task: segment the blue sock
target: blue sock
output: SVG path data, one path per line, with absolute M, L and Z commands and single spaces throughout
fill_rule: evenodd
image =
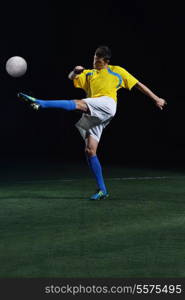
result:
M 66 110 L 71 111 L 76 109 L 76 104 L 74 100 L 42 100 L 36 99 L 35 103 L 37 103 L 43 108 L 58 108 Z
M 99 188 L 100 189 L 104 192 L 106 193 L 107 192 L 104 182 L 102 171 L 101 165 L 99 161 L 97 156 L 93 156 L 88 158 L 89 165 L 92 171 L 94 176 L 95 176 L 96 181 Z

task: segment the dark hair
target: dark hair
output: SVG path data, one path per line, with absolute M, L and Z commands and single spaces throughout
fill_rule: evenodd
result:
M 111 51 L 108 46 L 100 46 L 96 49 L 95 54 L 96 56 L 100 58 L 103 58 L 105 62 L 106 60 L 108 63 L 111 57 Z

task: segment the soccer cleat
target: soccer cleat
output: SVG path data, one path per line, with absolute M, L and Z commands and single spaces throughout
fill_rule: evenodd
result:
M 27 102 L 32 103 L 36 101 L 36 98 L 32 97 L 20 92 L 20 94 L 19 92 L 17 96 L 21 99 L 26 101 Z
M 106 193 L 101 190 L 99 190 L 99 191 L 91 196 L 90 200 L 99 200 L 107 198 L 109 196 L 108 193 Z
M 36 103 L 34 103 L 32 104 L 29 105 L 35 110 L 38 110 L 40 107 L 40 105 Z
M 36 100 L 37 99 L 26 94 L 20 92 L 17 96 L 22 100 L 23 100 L 28 103 L 29 103 L 32 108 L 36 110 L 38 110 L 40 106 L 38 103 L 35 103 Z

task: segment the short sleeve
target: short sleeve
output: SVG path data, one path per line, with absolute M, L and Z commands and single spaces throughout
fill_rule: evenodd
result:
M 135 84 L 139 82 L 139 80 L 137 79 L 127 71 L 123 68 L 118 66 L 114 67 L 116 68 L 115 72 L 119 73 L 121 76 L 123 81 L 121 85 L 123 87 L 130 90 L 134 87 Z
M 86 91 L 87 93 L 87 76 L 86 76 L 88 72 L 92 71 L 90 70 L 84 70 L 83 72 L 75 77 L 75 79 L 73 79 L 74 86 L 77 88 L 80 88 Z

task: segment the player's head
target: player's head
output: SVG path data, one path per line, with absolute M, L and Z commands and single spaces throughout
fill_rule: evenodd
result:
M 111 51 L 108 46 L 99 46 L 96 50 L 95 52 L 93 64 L 94 68 L 99 69 L 105 68 L 109 62 L 111 57 Z

